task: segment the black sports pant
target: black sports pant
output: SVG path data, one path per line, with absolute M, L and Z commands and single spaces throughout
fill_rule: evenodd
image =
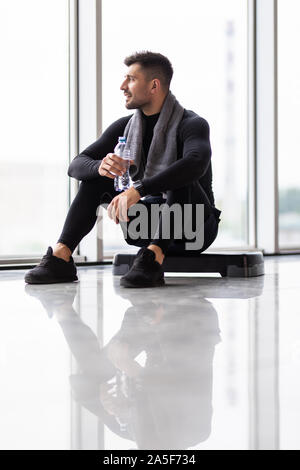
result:
M 97 209 L 100 204 L 106 207 L 116 195 L 121 194 L 114 190 L 113 180 L 105 177 L 102 177 L 81 182 L 78 192 L 71 205 L 61 234 L 57 242 L 66 244 L 72 252 L 83 238 L 91 231 L 95 224 L 97 219 Z M 204 243 L 201 249 L 197 250 L 199 253 L 205 250 L 212 244 L 216 237 L 218 232 L 219 217 L 221 212 L 210 205 L 208 197 L 198 181 L 192 183 L 187 187 L 167 191 L 167 199 L 163 200 L 161 196 L 148 196 L 139 202 L 147 208 L 149 221 L 151 223 L 151 205 L 165 202 L 169 206 L 175 203 L 182 205 L 185 204 L 204 204 Z M 184 237 L 180 240 L 173 238 L 174 232 L 174 221 L 171 221 L 170 239 L 164 239 L 161 235 L 161 227 L 163 220 L 163 215 L 160 215 L 158 231 L 152 240 L 149 234 L 148 238 L 134 240 L 130 238 L 130 231 L 127 235 L 126 242 L 131 245 L 142 247 L 147 246 L 151 243 L 160 246 L 164 254 L 181 253 L 185 251 L 185 243 L 186 239 Z M 120 222 L 124 233 L 126 226 L 126 222 Z M 134 217 L 129 215 L 130 222 L 128 222 L 129 226 Z M 192 211 L 192 217 L 194 217 L 194 211 Z

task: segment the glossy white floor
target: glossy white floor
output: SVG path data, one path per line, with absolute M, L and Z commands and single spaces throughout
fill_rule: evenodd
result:
M 110 266 L 79 269 L 80 282 L 73 284 L 26 286 L 23 280 L 24 271 L 0 271 L 0 360 L 1 376 L 0 399 L 0 449 L 273 449 L 300 449 L 300 255 L 265 258 L 266 275 L 251 279 L 206 277 L 167 277 L 167 287 L 152 289 L 125 289 L 119 287 L 119 277 L 113 277 Z

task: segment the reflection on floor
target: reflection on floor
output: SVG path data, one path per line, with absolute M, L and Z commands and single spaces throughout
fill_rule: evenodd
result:
M 295 449 L 300 449 L 300 334 L 299 279 L 300 257 L 296 256 L 266 257 L 266 275 L 257 278 L 181 277 L 167 276 L 167 287 L 152 289 L 125 289 L 119 287 L 119 277 L 113 277 L 111 266 L 79 268 L 80 283 L 32 286 L 23 284 L 24 271 L 0 271 L 1 338 L 0 343 L 1 396 L 0 449 Z

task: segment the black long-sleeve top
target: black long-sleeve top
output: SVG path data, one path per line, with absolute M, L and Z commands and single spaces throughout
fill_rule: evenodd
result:
M 157 175 L 142 179 L 143 184 L 147 194 L 156 194 L 165 192 L 168 190 L 186 186 L 193 181 L 198 180 L 207 194 L 212 205 L 214 206 L 214 198 L 212 186 L 211 149 L 209 135 L 209 126 L 206 120 L 192 111 L 185 110 L 177 131 L 177 161 Z M 112 153 L 115 146 L 118 141 L 118 137 L 124 135 L 124 130 L 132 114 L 116 121 L 108 127 L 98 140 L 97 140 L 72 160 L 68 170 L 68 175 L 82 181 L 98 178 L 103 178 L 98 171 L 101 161 L 108 153 Z M 142 115 L 146 123 L 143 139 L 143 146 L 146 157 L 152 140 L 154 127 L 159 117 L 159 113 L 151 116 Z

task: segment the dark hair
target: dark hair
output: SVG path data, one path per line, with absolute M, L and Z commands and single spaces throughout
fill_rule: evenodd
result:
M 170 84 L 173 74 L 173 68 L 169 59 L 161 54 L 148 51 L 140 51 L 142 52 L 137 52 L 125 58 L 124 63 L 128 67 L 133 64 L 138 63 L 142 68 L 145 72 L 148 80 L 151 80 L 155 78 L 159 79 L 164 89 L 169 89 Z

